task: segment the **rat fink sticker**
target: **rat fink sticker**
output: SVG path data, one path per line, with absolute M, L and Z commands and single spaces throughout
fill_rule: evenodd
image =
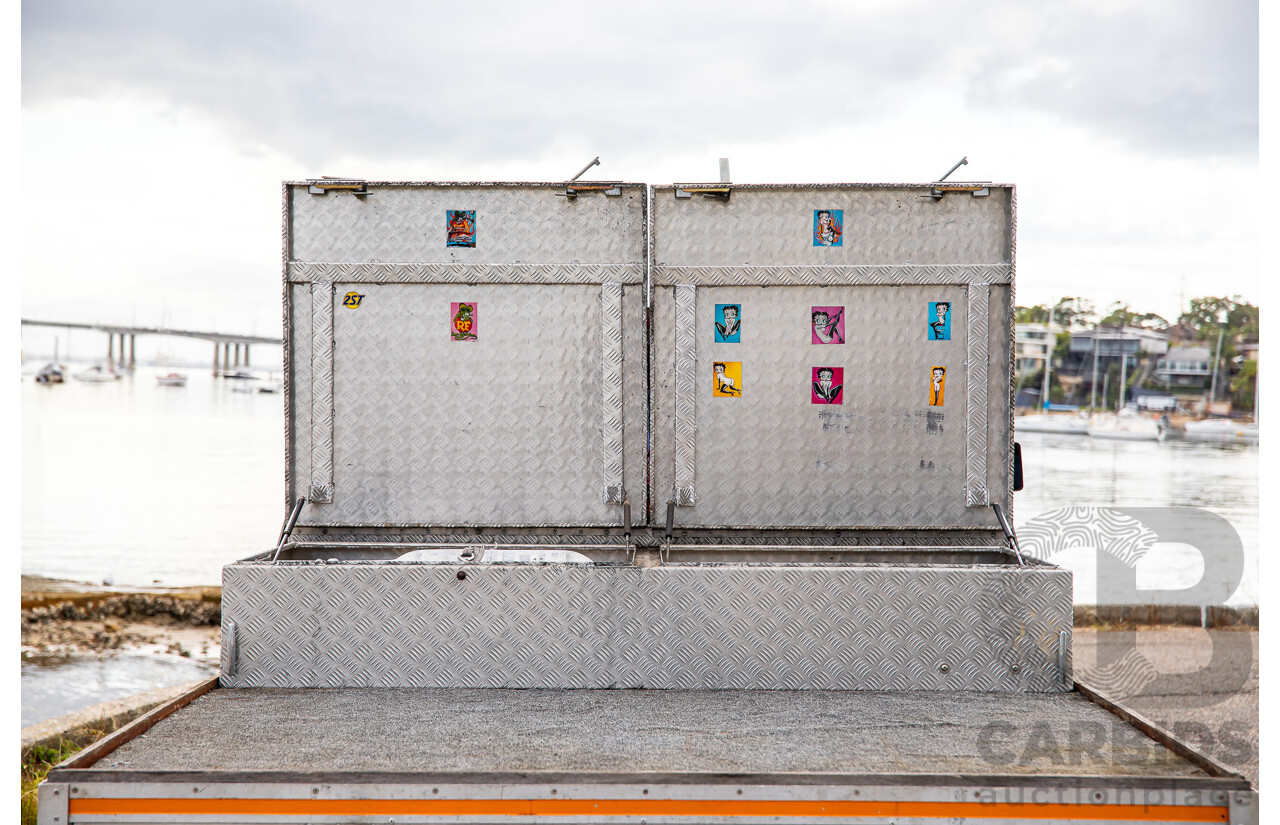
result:
M 740 397 L 742 390 L 741 362 L 713 362 L 713 397 Z
M 451 306 L 451 336 L 453 341 L 471 341 L 478 340 L 477 330 L 478 324 L 478 307 L 476 303 L 454 302 Z
M 811 381 L 811 404 L 828 404 L 841 405 L 843 400 L 842 393 L 844 367 L 813 367 Z
M 447 210 L 446 216 L 447 247 L 476 247 L 476 218 L 474 210 Z
M 715 343 L 740 343 L 741 330 L 740 325 L 741 308 L 739 304 L 715 304 Z
M 929 406 L 942 406 L 944 403 L 944 399 L 946 372 L 946 368 L 941 366 L 932 366 L 930 374 Z
M 812 344 L 843 344 L 845 340 L 844 306 L 816 306 L 811 308 Z
M 928 340 L 942 340 L 947 341 L 951 340 L 950 317 L 950 302 L 943 301 L 928 303 Z
M 814 210 L 813 246 L 837 247 L 842 246 L 843 225 L 842 210 Z

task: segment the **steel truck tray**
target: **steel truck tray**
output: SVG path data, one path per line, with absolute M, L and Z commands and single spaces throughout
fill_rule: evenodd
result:
M 158 710 L 51 772 L 41 794 L 41 812 L 58 809 L 68 823 L 143 822 L 485 822 L 897 822 L 1257 822 L 1256 799 L 1246 782 L 1135 716 L 1086 693 L 1032 694 L 741 690 L 225 689 L 209 683 L 203 693 Z

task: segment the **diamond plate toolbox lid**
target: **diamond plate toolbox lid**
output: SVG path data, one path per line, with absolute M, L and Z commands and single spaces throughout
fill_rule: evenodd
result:
M 284 184 L 284 275 L 287 485 L 289 499 L 308 498 L 298 523 L 305 527 L 534 527 L 619 525 L 623 500 L 645 507 L 645 348 L 646 188 L 639 184 L 574 182 L 569 184 L 376 182 L 328 179 Z
M 658 502 L 673 501 L 675 526 L 689 529 L 996 530 L 992 502 L 1008 509 L 1012 496 L 1012 312 L 1015 236 L 1014 187 L 988 184 L 927 184 L 733 185 L 721 183 L 654 187 L 651 196 L 650 275 L 653 292 L 653 496 Z

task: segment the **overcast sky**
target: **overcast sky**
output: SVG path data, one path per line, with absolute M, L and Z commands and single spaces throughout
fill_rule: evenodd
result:
M 1255 2 L 1170 0 L 1032 3 L 949 0 L 942 2 L 506 3 L 33 0 L 22 4 L 23 316 L 276 334 L 280 328 L 280 181 L 326 175 L 405 180 L 564 180 L 598 154 L 603 163 L 588 176 L 654 183 L 717 179 L 717 158 L 728 156 L 735 182 L 928 182 L 964 155 L 971 161 L 952 178 L 1018 184 L 1018 303 L 1082 294 L 1102 308 L 1117 300 L 1173 318 L 1183 297 L 1237 293 L 1258 301 L 1258 10 Z

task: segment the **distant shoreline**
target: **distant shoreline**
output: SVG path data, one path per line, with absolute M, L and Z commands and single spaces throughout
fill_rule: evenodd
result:
M 31 575 L 21 575 L 21 606 L 23 610 L 68 602 L 78 605 L 123 595 L 144 594 L 219 603 L 221 598 L 221 586 L 164 587 L 159 585 L 147 586 L 119 586 L 108 584 L 98 584 Z

